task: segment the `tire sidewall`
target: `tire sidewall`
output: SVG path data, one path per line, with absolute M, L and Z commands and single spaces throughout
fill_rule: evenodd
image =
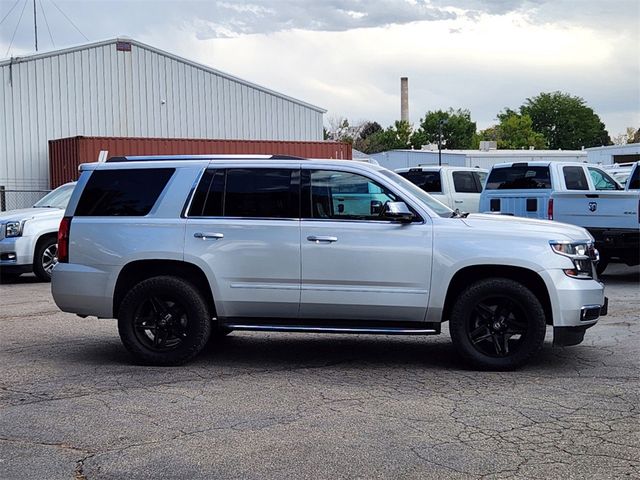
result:
M 450 321 L 450 331 L 453 343 L 463 358 L 476 368 L 494 370 L 509 370 L 517 368 L 525 363 L 540 350 L 544 342 L 546 330 L 546 321 L 544 311 L 540 302 L 537 298 L 529 289 L 515 281 L 507 279 L 488 279 L 479 281 L 468 288 L 461 294 L 453 308 Z M 506 295 L 520 308 L 526 317 L 527 325 L 527 332 L 523 341 L 516 352 L 506 357 L 492 357 L 481 352 L 474 347 L 469 337 L 469 319 L 476 305 L 480 302 L 494 295 Z
M 150 278 L 139 283 L 130 290 L 121 303 L 118 314 L 118 329 L 123 344 L 139 363 L 147 365 L 178 365 L 184 363 L 197 355 L 207 343 L 211 332 L 211 322 L 207 305 L 202 296 L 196 288 L 185 280 L 175 277 L 164 276 Z M 134 329 L 135 314 L 142 303 L 148 300 L 152 296 L 168 296 L 180 303 L 185 310 L 187 317 L 187 337 L 175 349 L 163 352 L 154 351 L 150 349 L 139 340 Z
M 53 237 L 49 237 L 39 241 L 36 249 L 34 255 L 33 270 L 35 275 L 42 281 L 47 282 L 51 282 L 51 275 L 45 271 L 44 267 L 42 263 L 44 253 L 46 249 L 53 245 L 57 245 L 57 238 Z

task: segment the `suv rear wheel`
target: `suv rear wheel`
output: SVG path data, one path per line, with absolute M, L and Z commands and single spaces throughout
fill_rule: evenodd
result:
M 154 365 L 178 365 L 188 361 L 199 353 L 207 343 L 211 332 L 211 319 L 208 306 L 198 289 L 188 282 L 178 277 L 158 276 L 143 281 L 134 286 L 124 298 L 118 312 L 118 329 L 122 342 L 127 349 L 140 363 Z
M 455 347 L 463 358 L 477 368 L 495 370 L 508 370 L 516 368 L 526 362 L 541 349 L 544 342 L 546 326 L 544 310 L 538 298 L 525 286 L 515 281 L 502 278 L 492 278 L 479 281 L 471 285 L 459 296 L 452 310 L 450 322 L 450 333 Z

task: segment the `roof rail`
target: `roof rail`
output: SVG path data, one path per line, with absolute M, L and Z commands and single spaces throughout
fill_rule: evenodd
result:
M 303 157 L 285 155 L 239 154 L 220 154 L 204 155 L 198 154 L 196 155 L 163 155 L 141 156 L 114 156 L 107 159 L 106 162 L 111 163 L 135 161 L 174 161 L 178 160 L 182 161 L 214 159 L 228 160 L 232 160 L 236 159 L 241 160 L 245 159 L 252 160 L 309 160 Z

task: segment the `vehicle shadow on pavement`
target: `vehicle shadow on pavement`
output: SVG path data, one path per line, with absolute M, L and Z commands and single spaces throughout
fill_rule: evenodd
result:
M 0 276 L 0 285 L 5 284 L 23 284 L 44 283 L 38 279 L 35 275 L 31 274 L 24 274 L 19 276 L 15 276 L 9 275 L 8 277 L 6 274 Z

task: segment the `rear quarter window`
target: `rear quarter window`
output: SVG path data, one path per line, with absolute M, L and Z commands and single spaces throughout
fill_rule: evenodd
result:
M 81 195 L 74 215 L 79 216 L 144 216 L 150 212 L 162 191 L 175 171 L 171 167 L 161 169 L 138 169 L 98 170 L 94 171 L 88 181 Z
M 549 169 L 549 166 L 514 166 L 509 167 L 495 168 L 490 172 L 485 189 L 487 190 L 510 189 L 548 189 L 552 188 Z

